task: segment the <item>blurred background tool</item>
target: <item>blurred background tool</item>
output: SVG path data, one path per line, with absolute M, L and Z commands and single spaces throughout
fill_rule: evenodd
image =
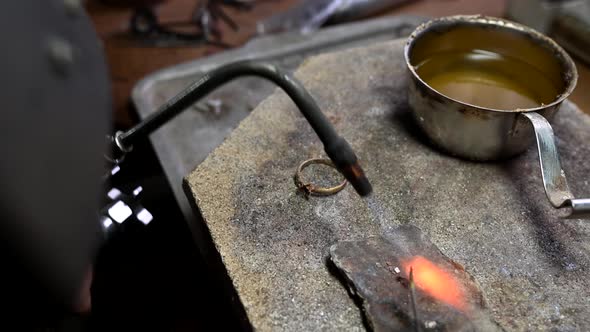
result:
M 228 7 L 241 11 L 252 9 L 254 1 L 238 0 L 207 0 L 195 1 L 192 15 L 181 21 L 163 22 L 159 20 L 156 8 L 167 0 L 153 0 L 137 1 L 111 1 L 118 4 L 126 4 L 135 8 L 130 20 L 129 37 L 138 41 L 141 45 L 163 47 L 186 46 L 192 46 L 209 43 L 223 47 L 230 47 L 219 40 L 223 37 L 218 25 L 222 23 L 230 27 L 235 32 L 240 28 L 226 11 Z
M 586 0 L 512 0 L 508 2 L 507 12 L 507 16 L 512 19 L 549 35 L 570 53 L 586 63 L 590 65 L 590 1 Z
M 289 10 L 271 17 L 263 20 L 257 24 L 257 30 L 259 34 L 267 34 L 288 31 L 298 31 L 304 33 L 308 33 L 316 30 L 326 23 L 338 23 L 351 21 L 371 16 L 388 9 L 410 1 L 411 0 L 306 0 L 301 2 Z

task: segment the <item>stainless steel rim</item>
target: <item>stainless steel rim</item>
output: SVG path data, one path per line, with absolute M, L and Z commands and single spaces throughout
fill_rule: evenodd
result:
M 406 65 L 414 77 L 431 91 L 441 97 L 469 107 L 473 107 L 481 110 L 494 112 L 507 113 L 516 113 L 540 111 L 560 104 L 572 93 L 577 83 L 578 73 L 574 62 L 567 52 L 552 39 L 537 31 L 529 27 L 504 19 L 479 15 L 457 15 L 434 19 L 424 23 L 419 26 L 412 32 L 405 45 L 404 50 L 404 54 Z M 493 25 L 498 27 L 512 30 L 532 36 L 537 40 L 548 45 L 558 53 L 571 73 L 572 77 L 567 83 L 565 91 L 560 94 L 558 98 L 549 104 L 533 108 L 509 110 L 503 110 L 484 107 L 463 102 L 445 95 L 433 88 L 422 79 L 417 73 L 410 61 L 410 52 L 415 40 L 431 29 L 441 24 L 452 24 L 454 23 L 469 23 L 485 25 Z

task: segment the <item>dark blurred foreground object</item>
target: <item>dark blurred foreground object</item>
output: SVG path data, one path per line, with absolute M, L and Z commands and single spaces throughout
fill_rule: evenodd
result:
M 590 65 L 590 1 L 586 0 L 513 0 L 509 2 L 507 16 L 514 20 L 523 23 L 549 35 L 569 52 L 586 63 Z
M 0 42 L 7 46 L 0 56 L 0 95 L 4 108 L 0 144 L 3 157 L 0 166 L 0 231 L 3 265 L 2 299 L 13 311 L 33 314 L 36 309 L 45 313 L 46 308 L 69 307 L 77 301 L 84 277 L 87 273 L 102 238 L 97 218 L 103 161 L 104 136 L 107 132 L 112 107 L 107 71 L 97 37 L 79 1 L 40 0 L 6 1 L 0 15 L 0 20 L 12 29 L 1 30 Z
M 259 34 L 270 34 L 288 31 L 299 31 L 303 33 L 308 33 L 316 30 L 326 23 L 341 23 L 363 18 L 373 15 L 392 7 L 397 6 L 410 1 L 411 0 L 306 0 L 287 11 L 273 16 L 258 23 L 257 30 Z

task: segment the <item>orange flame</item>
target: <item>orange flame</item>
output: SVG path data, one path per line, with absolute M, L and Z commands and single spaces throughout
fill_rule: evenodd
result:
M 465 299 L 465 295 L 458 281 L 450 274 L 429 260 L 421 256 L 416 256 L 407 261 L 403 262 L 403 269 L 408 276 L 411 268 L 413 271 L 413 279 L 417 288 L 436 299 L 454 307 L 459 310 L 464 311 L 466 306 Z

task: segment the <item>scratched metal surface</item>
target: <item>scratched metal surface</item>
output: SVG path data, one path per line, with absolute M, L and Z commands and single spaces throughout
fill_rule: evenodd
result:
M 438 248 L 415 225 L 405 224 L 391 230 L 386 234 L 357 241 L 342 241 L 330 247 L 330 260 L 341 273 L 343 282 L 350 290 L 350 293 L 362 303 L 363 315 L 371 329 L 376 332 L 421 330 L 440 331 L 484 331 L 488 332 L 499 331 L 499 326 L 489 319 L 486 304 L 478 284 L 462 267 L 442 254 Z M 436 293 L 440 300 L 433 300 L 433 297 L 420 289 L 424 282 L 431 280 L 434 269 L 428 264 L 430 261 L 439 271 L 439 282 L 446 284 Z M 418 275 L 415 291 L 411 294 L 409 269 L 412 268 L 414 277 Z
M 360 330 L 365 329 L 359 309 L 340 282 L 327 267 L 329 248 L 339 241 L 353 241 L 379 235 L 401 224 L 414 224 L 448 257 L 462 265 L 480 285 L 493 320 L 506 330 L 590 331 L 590 222 L 578 220 L 562 220 L 548 202 L 543 189 L 535 148 L 511 160 L 493 163 L 469 162 L 446 155 L 431 147 L 412 119 L 407 106 L 407 74 L 402 53 L 404 39 L 309 58 L 295 73 L 333 122 L 338 132 L 351 143 L 375 189 L 371 200 L 361 199 L 349 186 L 335 196 L 305 199 L 296 193 L 292 178 L 298 164 L 310 157 L 324 156 L 322 146 L 308 124 L 285 94 L 279 90 L 261 103 L 201 165 L 186 178 L 187 191 L 202 215 L 213 242 L 209 244 L 221 259 L 251 324 L 260 331 Z M 574 192 L 581 195 L 590 194 L 590 162 L 590 118 L 568 101 L 553 120 L 563 166 Z

